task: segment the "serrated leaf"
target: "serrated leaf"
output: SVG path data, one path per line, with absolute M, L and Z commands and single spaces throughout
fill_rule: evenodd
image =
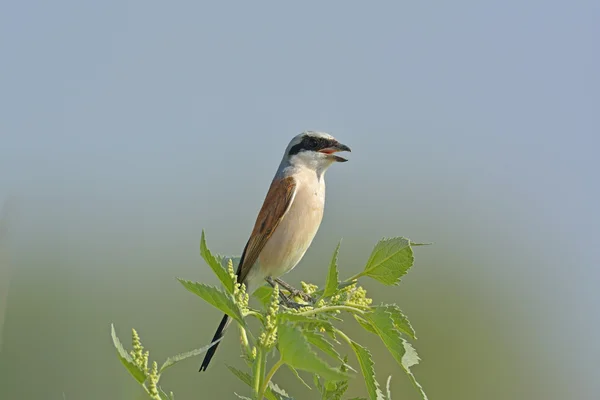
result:
M 315 328 L 317 327 L 325 329 L 325 331 L 331 332 L 334 330 L 333 325 L 329 322 L 325 320 L 317 318 L 313 316 L 306 316 L 297 314 L 289 313 L 282 313 L 278 315 L 278 320 L 282 322 L 290 322 L 294 324 L 303 325 L 303 331 L 309 328 Z
M 250 375 L 236 368 L 229 365 L 227 365 L 227 368 L 239 379 L 250 387 L 252 387 L 252 379 Z
M 392 376 L 390 375 L 387 380 L 386 384 L 387 398 L 386 400 L 391 400 L 391 380 Z
M 341 241 L 340 241 L 337 246 L 335 250 L 331 260 L 328 274 L 324 290 L 322 297 L 324 298 L 329 297 L 333 295 L 337 292 L 338 288 L 338 269 L 337 265 L 339 252 Z
M 325 382 L 326 389 L 323 398 L 325 400 L 341 400 L 343 395 L 348 388 L 348 379 L 343 381 L 335 382 Z
M 251 398 L 237 394 L 235 391 L 234 393 L 239 399 L 246 400 L 252 400 Z
M 229 293 L 233 293 L 234 283 L 226 269 L 222 265 L 219 259 L 211 253 L 206 244 L 204 229 L 201 234 L 200 251 L 201 256 L 213 271 L 218 278 L 221 283 L 226 289 Z
M 354 316 L 357 322 L 366 330 L 372 333 L 377 334 L 378 334 L 378 331 L 372 326 L 371 322 L 370 322 L 358 315 L 354 314 Z
M 315 332 L 304 332 L 304 334 L 309 343 L 313 345 L 318 348 L 326 354 L 336 359 L 341 361 L 342 359 L 339 353 L 335 349 L 334 345 L 330 342 L 322 335 Z
M 381 307 L 388 311 L 393 321 L 394 325 L 400 332 L 404 333 L 413 339 L 417 339 L 415 332 L 407 317 L 401 311 L 398 306 L 394 305 L 384 305 L 375 307 L 376 308 Z
M 400 333 L 395 326 L 391 314 L 383 307 L 377 307 L 374 312 L 366 317 L 371 321 L 372 325 L 376 328 L 380 337 L 390 353 L 407 374 L 413 384 L 419 391 L 423 399 L 427 400 L 427 397 L 421 385 L 416 380 L 409 368 L 419 362 L 419 358 L 413 347 L 406 340 L 402 338 Z
M 301 383 L 309 389 L 312 390 L 312 387 L 306 383 L 306 381 L 301 377 L 296 369 L 292 367 L 288 364 L 286 364 L 287 366 L 290 370 L 296 377 Z
M 231 296 L 215 287 L 198 282 L 189 281 L 178 278 L 178 281 L 190 292 L 200 297 L 207 302 L 228 315 L 244 326 L 245 326 L 241 313 L 238 307 L 234 302 Z
M 296 369 L 312 372 L 317 374 L 326 380 L 337 381 L 347 379 L 348 375 L 330 366 L 317 356 L 311 348 L 306 338 L 303 334 L 300 329 L 289 324 L 280 324 L 278 330 L 278 347 L 283 361 L 289 364 Z
M 281 388 L 276 384 L 271 381 L 268 382 L 268 387 L 278 399 L 279 400 L 294 400 L 285 390 Z
M 166 369 L 181 361 L 185 360 L 185 359 L 200 355 L 206 352 L 214 344 L 212 343 L 208 345 L 201 348 L 178 354 L 174 356 L 167 358 L 160 368 L 159 372 L 162 373 Z
M 365 267 L 364 271 L 359 275 L 364 276 L 368 276 L 386 285 L 397 285 L 402 277 L 413 264 L 414 260 L 412 249 L 410 245 L 410 240 L 403 237 L 398 237 L 394 238 L 385 238 L 378 242 L 374 248 Z
M 405 371 L 413 384 L 421 394 L 423 400 L 428 400 L 427 396 L 422 386 L 418 382 L 410 369 L 413 366 L 419 363 L 420 359 L 416 351 L 409 342 L 403 339 L 403 344 L 405 351 L 405 353 L 402 359 L 402 364 Z
M 117 354 L 121 362 L 132 376 L 141 384 L 146 380 L 146 376 L 143 370 L 135 364 L 131 356 L 124 348 L 116 333 L 115 329 L 113 324 L 111 324 L 111 333 L 113 344 L 117 351 Z
M 252 378 L 249 374 L 242 371 L 234 367 L 227 365 L 227 368 L 239 379 L 251 388 L 253 384 L 252 379 Z M 267 388 L 265 395 L 265 397 L 269 400 L 279 400 L 277 396 L 273 393 L 272 392 L 270 388 Z
M 374 364 L 370 352 L 364 347 L 353 341 L 351 341 L 351 346 L 355 353 L 359 362 L 360 368 L 364 378 L 370 398 L 378 400 L 385 400 L 385 398 L 379 387 L 378 383 L 375 376 L 375 372 L 373 366 Z
M 393 320 L 390 313 L 383 307 L 376 307 L 373 313 L 369 314 L 367 317 L 371 324 L 377 331 L 378 334 L 398 364 L 402 365 L 402 358 L 405 352 L 400 332 L 395 328 Z

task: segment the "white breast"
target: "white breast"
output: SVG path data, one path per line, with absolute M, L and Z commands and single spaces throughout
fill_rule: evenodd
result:
M 278 277 L 288 272 L 296 266 L 308 249 L 319 228 L 323 215 L 325 196 L 325 185 L 323 177 L 319 180 L 313 170 L 293 174 L 297 181 L 297 187 L 294 199 L 288 211 L 265 246 L 258 259 L 261 275 L 267 276 Z

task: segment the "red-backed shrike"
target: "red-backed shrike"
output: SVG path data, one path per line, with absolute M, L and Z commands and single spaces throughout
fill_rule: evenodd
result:
M 302 258 L 309 247 L 320 225 L 324 211 L 325 193 L 324 173 L 335 162 L 343 162 L 348 161 L 334 153 L 341 151 L 351 151 L 349 147 L 340 143 L 333 137 L 327 133 L 308 131 L 295 136 L 288 145 L 261 208 L 249 239 L 243 251 L 237 270 L 237 281 L 246 285 L 247 291 L 250 295 L 266 281 L 270 282 L 293 269 Z M 221 338 L 230 321 L 229 317 L 225 314 L 213 338 L 212 343 Z M 216 350 L 219 343 L 215 343 L 207 352 L 199 371 L 206 370 Z

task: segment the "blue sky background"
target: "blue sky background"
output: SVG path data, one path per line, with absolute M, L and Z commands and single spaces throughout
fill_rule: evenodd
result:
M 137 390 L 111 353 L 107 326 L 115 320 L 122 336 L 134 325 L 161 356 L 204 345 L 218 322 L 219 314 L 186 295 L 172 277 L 212 280 L 197 252 L 201 228 L 207 231 L 210 246 L 220 253 L 240 254 L 275 169 L 290 138 L 305 129 L 328 131 L 353 148 L 349 162 L 329 170 L 326 217 L 311 250 L 288 280 L 323 280 L 322 268 L 339 238 L 343 236 L 342 257 L 349 275 L 360 268 L 372 246 L 382 236 L 404 235 L 418 241 L 435 241 L 435 246 L 418 249 L 416 266 L 398 288 L 382 291 L 383 300 L 400 302 L 420 334 L 416 346 L 424 361 L 415 371 L 434 399 L 591 398 L 598 393 L 598 316 L 600 167 L 598 2 L 491 2 L 457 1 L 449 3 L 366 2 L 234 3 L 130 1 L 5 2 L 0 9 L 0 202 L 12 197 L 17 205 L 11 223 L 10 286 L 0 359 L 0 393 L 13 398 L 128 398 Z M 211 377 L 195 373 L 199 359 L 175 368 L 170 387 L 185 400 L 200 390 L 229 399 L 232 385 L 225 364 L 237 359 L 236 338 L 230 337 L 230 350 L 221 350 Z M 399 394 L 407 382 L 382 351 L 373 353 L 382 357 L 380 380 L 393 373 Z M 40 372 L 39 385 L 17 384 Z M 282 383 L 295 388 L 292 377 L 281 375 Z M 98 361 L 95 367 L 82 368 L 91 357 Z M 352 394 L 364 394 L 359 381 Z M 405 398 L 417 398 L 409 389 Z

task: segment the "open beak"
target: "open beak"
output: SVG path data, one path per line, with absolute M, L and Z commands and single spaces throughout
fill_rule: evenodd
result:
M 320 149 L 319 152 L 324 153 L 328 155 L 335 161 L 340 162 L 344 162 L 348 161 L 348 160 L 342 157 L 335 154 L 333 154 L 339 152 L 344 151 L 351 152 L 351 149 L 347 146 L 338 142 L 337 142 L 333 144 L 333 145 L 326 148 Z

